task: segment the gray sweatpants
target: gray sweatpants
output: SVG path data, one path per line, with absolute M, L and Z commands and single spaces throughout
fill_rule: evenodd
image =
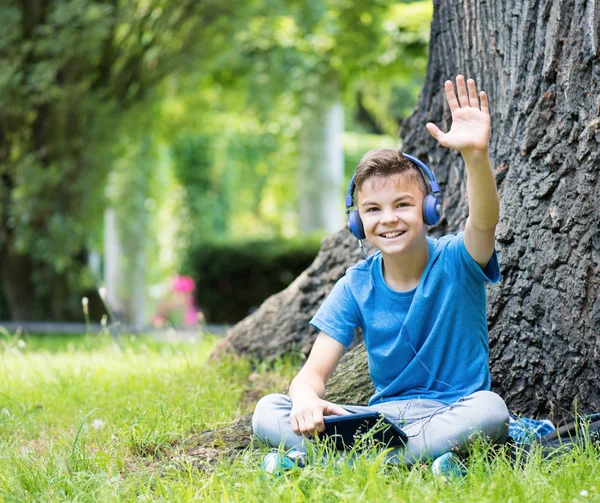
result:
M 463 452 L 468 445 L 481 438 L 496 443 L 502 443 L 507 439 L 508 431 L 509 413 L 503 400 L 495 393 L 488 391 L 479 391 L 450 405 L 427 399 L 417 399 L 379 403 L 369 406 L 339 405 L 352 413 L 375 411 L 383 414 L 391 421 L 399 425 L 409 437 L 406 447 L 393 449 L 388 456 L 388 460 L 393 463 L 410 464 L 428 458 L 433 459 L 448 451 Z M 264 397 L 257 403 L 253 417 L 253 433 L 262 441 L 276 447 L 283 443 L 285 449 L 294 448 L 305 452 L 307 445 L 310 440 L 293 432 L 290 424 L 291 400 L 288 396 L 281 394 L 272 394 Z

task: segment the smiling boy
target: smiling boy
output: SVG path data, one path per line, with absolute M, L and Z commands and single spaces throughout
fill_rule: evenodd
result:
M 479 437 L 501 443 L 507 436 L 508 412 L 503 400 L 490 390 L 485 282 L 498 282 L 500 272 L 496 254 L 494 234 L 499 215 L 499 200 L 488 152 L 490 121 L 487 95 L 482 91 L 478 95 L 474 81 L 456 76 L 457 97 L 451 80 L 445 83 L 446 96 L 452 115 L 452 125 L 449 133 L 443 133 L 432 123 L 426 125 L 429 132 L 442 146 L 458 150 L 465 161 L 469 215 L 463 232 L 436 240 L 428 237 L 426 221 L 431 221 L 431 200 L 430 179 L 416 159 L 411 160 L 395 149 L 371 150 L 360 162 L 354 177 L 358 212 L 350 218 L 356 237 L 364 238 L 379 251 L 350 269 L 334 287 L 310 323 L 320 331 L 307 361 L 290 385 L 289 395 L 269 395 L 258 402 L 253 419 L 254 433 L 265 442 L 304 452 L 309 439 L 324 430 L 323 416 L 369 411 L 380 412 L 403 429 L 409 438 L 406 447 L 392 451 L 389 457 L 392 461 L 409 464 L 425 458 L 434 459 L 434 473 L 452 472 L 460 462 L 457 456 Z M 350 346 L 356 326 L 363 330 L 371 377 L 375 386 L 375 392 L 367 406 L 336 404 L 324 400 L 326 383 L 346 349 Z

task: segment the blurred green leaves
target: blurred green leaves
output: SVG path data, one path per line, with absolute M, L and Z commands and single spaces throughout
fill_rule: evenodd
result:
M 164 118 L 171 126 L 166 136 L 169 144 L 178 145 L 178 133 L 188 140 L 193 135 L 210 136 L 221 146 L 213 152 L 213 194 L 207 199 L 220 218 L 226 211 L 230 220 L 229 231 L 232 235 L 281 233 L 284 228 L 295 232 L 294 215 L 297 200 L 296 171 L 299 163 L 297 140 L 298 132 L 307 118 L 300 115 L 308 103 L 318 103 L 321 95 L 327 92 L 333 80 L 341 85 L 348 116 L 346 130 L 396 136 L 401 121 L 414 107 L 425 71 L 432 4 L 428 2 L 399 3 L 388 1 L 351 2 L 329 1 L 307 2 L 272 2 L 268 12 L 254 16 L 235 37 L 236 50 L 223 54 L 211 77 L 199 76 L 193 71 L 169 85 Z M 217 186 L 230 192 L 229 199 L 236 202 L 227 208 L 216 203 L 214 191 Z M 191 187 L 187 178 L 183 185 L 190 195 Z M 202 224 L 202 229 L 212 229 L 211 225 Z M 228 176 L 227 183 L 216 178 Z
M 12 284 L 3 273 L 3 288 L 14 315 L 22 307 L 16 291 L 29 290 L 31 303 L 40 302 L 37 312 L 53 318 L 51 303 L 36 295 L 47 288 L 48 281 L 78 286 L 80 291 L 91 286 L 86 270 L 86 256 L 91 237 L 101 226 L 106 178 L 119 156 L 123 136 L 137 139 L 145 121 L 129 129 L 133 121 L 126 116 L 135 112 L 134 105 L 148 99 L 150 93 L 165 76 L 184 69 L 185 63 L 203 58 L 214 62 L 220 52 L 230 49 L 226 42 L 247 20 L 250 10 L 244 2 L 138 0 L 130 1 L 56 0 L 42 3 L 7 1 L 0 6 L 0 64 L 3 70 L 0 81 L 0 262 L 5 268 L 16 262 L 27 265 L 22 270 L 22 285 Z M 74 294 L 71 316 L 77 316 L 79 301 Z M 45 278 L 46 286 L 33 276 L 31 270 Z M 33 311 L 24 308 L 17 316 L 29 316 Z
M 298 164 L 297 134 L 302 125 L 301 110 L 312 97 L 320 95 L 330 81 L 339 85 L 348 111 L 347 130 L 396 136 L 399 122 L 413 107 L 424 75 L 431 2 L 398 3 L 390 0 L 351 2 L 346 0 L 268 1 L 71 0 L 25 3 L 7 0 L 0 7 L 0 268 L 5 296 L 13 312 L 21 306 L 15 293 L 18 288 L 1 269 L 25 257 L 27 265 L 20 276 L 30 302 L 38 304 L 37 312 L 54 318 L 58 304 L 67 302 L 72 317 L 78 316 L 80 308 L 78 292 L 93 286 L 86 264 L 89 248 L 101 249 L 105 188 L 112 172 L 109 199 L 120 206 L 120 217 L 129 223 L 122 236 L 133 246 L 154 235 L 164 248 L 184 234 L 178 250 L 197 239 L 218 236 L 295 234 L 294 215 L 297 197 L 295 175 Z M 173 257 L 166 260 L 160 251 L 149 252 L 149 261 L 177 263 Z M 69 299 L 48 301 L 59 293 Z

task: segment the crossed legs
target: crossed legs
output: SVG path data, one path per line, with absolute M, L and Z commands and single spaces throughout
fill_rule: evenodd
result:
M 369 406 L 339 405 L 352 413 L 375 411 L 382 413 L 390 420 L 398 424 L 410 438 L 405 448 L 391 450 L 387 458 L 393 463 L 410 464 L 425 458 L 435 458 L 448 451 L 464 451 L 471 443 L 483 438 L 495 443 L 503 443 L 507 438 L 509 417 L 507 408 L 503 400 L 495 393 L 488 391 L 479 391 L 450 405 L 433 400 L 419 399 L 385 402 Z M 291 400 L 287 395 L 273 394 L 264 397 L 257 403 L 253 417 L 253 431 L 260 440 L 274 446 L 283 445 L 285 449 L 294 448 L 305 452 L 310 440 L 293 432 L 290 424 Z

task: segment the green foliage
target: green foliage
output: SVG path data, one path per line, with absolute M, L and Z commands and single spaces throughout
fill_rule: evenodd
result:
M 263 17 L 255 16 L 246 31 L 238 34 L 239 56 L 229 61 L 230 67 L 227 71 L 245 75 L 246 91 L 259 113 L 264 114 L 270 109 L 274 96 L 289 92 L 304 107 L 315 105 L 328 95 L 333 96 L 341 90 L 345 95 L 344 101 L 351 109 L 355 107 L 357 93 L 362 104 L 374 117 L 379 131 L 391 135 L 397 134 L 399 120 L 407 116 L 413 108 L 425 74 L 430 23 L 433 11 L 432 1 L 400 3 L 389 0 L 371 0 L 367 2 L 290 2 L 289 7 Z
M 426 71 L 430 24 L 433 12 L 433 4 L 429 1 L 415 1 L 417 2 L 397 3 L 390 8 L 382 26 L 386 34 L 383 38 L 383 48 L 376 58 L 376 62 L 368 71 L 361 74 L 353 81 L 352 90 L 357 98 L 353 105 L 359 117 L 360 107 L 370 115 L 370 123 L 366 124 L 369 132 L 378 132 L 393 136 L 397 135 L 401 123 L 412 111 L 417 103 L 417 99 L 423 83 Z
M 234 323 L 245 317 L 271 295 L 285 288 L 303 271 L 312 263 L 320 247 L 320 240 L 303 238 L 291 240 L 256 240 L 207 242 L 196 245 L 190 252 L 187 264 L 184 269 L 196 282 L 195 296 L 197 304 L 211 323 Z
M 391 137 L 380 135 L 370 135 L 351 133 L 346 133 L 343 140 L 344 146 L 344 171 L 345 179 L 349 181 L 355 172 L 360 160 L 369 150 L 383 148 L 398 148 L 398 139 Z
M 186 194 L 184 198 L 187 211 L 185 230 L 187 240 L 193 242 L 210 239 L 211 235 L 229 235 L 234 237 L 286 235 L 295 234 L 294 217 L 296 207 L 297 133 L 300 126 L 296 104 L 290 93 L 272 97 L 267 105 L 259 110 L 256 103 L 250 99 L 246 87 L 223 88 L 217 80 L 206 77 L 199 80 L 189 75 L 165 87 L 160 135 L 163 143 L 170 149 L 174 175 Z M 198 144 L 198 149 L 204 151 L 204 157 L 194 153 L 194 144 L 209 143 L 208 151 Z M 241 75 L 238 84 L 245 81 Z
M 226 235 L 229 220 L 228 192 L 226 183 L 227 179 L 217 172 L 215 160 L 215 144 L 217 140 L 206 135 L 199 135 L 189 136 L 185 135 L 177 138 L 171 148 L 175 176 L 179 181 L 186 193 L 186 202 L 191 220 L 191 225 L 196 235 L 206 237 Z
M 109 3 L 90 0 L 70 0 L 66 2 L 20 3 L 11 0 L 0 7 L 3 28 L 0 38 L 0 60 L 3 70 L 0 80 L 0 179 L 0 255 L 26 256 L 36 272 L 31 278 L 23 271 L 24 280 L 32 286 L 32 303 L 37 298 L 40 312 L 52 316 L 52 306 L 59 303 L 50 285 L 60 282 L 66 286 L 61 293 L 71 300 L 74 292 L 93 286 L 83 260 L 91 229 L 100 226 L 103 207 L 103 188 L 113 160 L 111 145 L 124 130 L 119 128 L 127 110 L 141 101 L 163 77 L 181 68 L 185 59 L 205 57 L 213 63 L 221 52 L 231 48 L 226 45 L 231 32 L 236 32 L 254 7 L 248 3 L 215 2 L 116 1 Z
M 424 77 L 432 4 L 426 1 L 401 4 L 390 2 L 354 3 L 322 2 L 275 4 L 269 15 L 252 17 L 246 30 L 235 35 L 239 52 L 226 54 L 222 67 L 214 72 L 212 79 L 188 79 L 195 84 L 188 89 L 180 82 L 175 86 L 183 91 L 169 101 L 179 100 L 179 109 L 189 111 L 186 115 L 177 113 L 178 121 L 185 121 L 186 129 L 168 140 L 177 152 L 180 142 L 190 142 L 192 137 L 211 137 L 212 165 L 201 172 L 210 174 L 210 181 L 201 182 L 197 192 L 193 187 L 194 177 L 178 177 L 187 192 L 191 211 L 200 217 L 190 237 L 191 243 L 205 239 L 217 229 L 229 228 L 228 234 L 235 237 L 285 234 L 291 237 L 298 232 L 297 201 L 302 195 L 297 193 L 298 135 L 304 123 L 309 127 L 313 117 L 305 112 L 310 106 L 324 106 L 320 98 L 330 92 L 335 93 L 338 85 L 345 88 L 344 103 L 349 111 L 345 130 L 388 134 L 368 137 L 368 141 L 359 140 L 356 134 L 349 134 L 355 142 L 344 141 L 345 173 L 350 176 L 364 152 L 379 145 L 394 146 L 387 137 L 396 137 L 399 123 L 414 107 Z M 194 161 L 187 165 L 194 170 Z M 230 224 L 222 224 L 224 217 Z

